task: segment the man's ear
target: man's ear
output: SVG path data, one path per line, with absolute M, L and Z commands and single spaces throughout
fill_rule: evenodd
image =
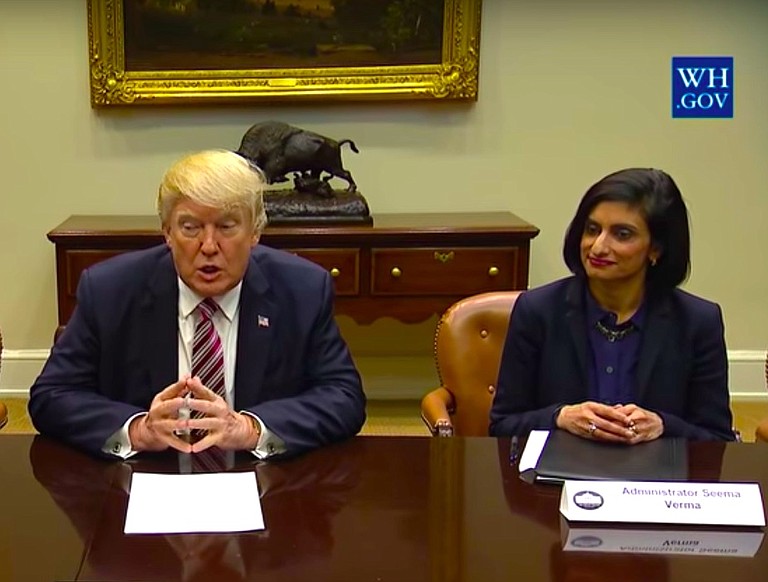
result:
M 162 232 L 164 239 L 166 245 L 170 247 L 171 245 L 171 240 L 170 229 L 167 225 L 163 225 L 162 228 Z

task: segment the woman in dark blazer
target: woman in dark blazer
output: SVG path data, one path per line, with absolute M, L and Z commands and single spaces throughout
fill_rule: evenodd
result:
M 564 260 L 574 276 L 526 292 L 518 299 L 510 319 L 491 416 L 490 434 L 494 436 L 524 435 L 533 429 L 562 429 L 581 437 L 630 445 L 664 436 L 703 440 L 734 440 L 727 382 L 727 363 L 722 314 L 718 305 L 676 288 L 690 272 L 690 242 L 687 209 L 677 186 L 667 173 L 653 169 L 627 169 L 608 175 L 587 190 L 567 231 L 564 243 Z

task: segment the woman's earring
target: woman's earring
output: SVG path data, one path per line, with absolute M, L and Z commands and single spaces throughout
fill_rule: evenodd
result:
M 657 263 L 657 258 L 653 257 L 651 258 L 650 259 L 650 263 L 651 267 L 655 267 Z

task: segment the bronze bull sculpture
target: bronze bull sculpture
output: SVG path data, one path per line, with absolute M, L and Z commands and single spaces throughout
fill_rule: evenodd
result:
M 347 192 L 354 192 L 358 189 L 349 171 L 343 168 L 341 157 L 341 145 L 348 144 L 354 153 L 360 153 L 353 141 L 349 139 L 337 141 L 318 134 L 298 128 L 282 122 L 268 121 L 253 125 L 244 135 L 237 153 L 254 163 L 263 171 L 269 184 L 288 181 L 287 174 L 294 173 L 295 179 L 300 181 L 303 189 L 309 184 L 317 184 L 316 193 L 326 196 L 332 195 L 332 191 L 327 182 L 334 176 L 348 181 Z M 329 175 L 320 179 L 323 172 Z

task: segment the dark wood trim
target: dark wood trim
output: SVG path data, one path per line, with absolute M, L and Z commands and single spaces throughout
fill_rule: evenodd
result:
M 336 260 L 345 266 L 338 277 L 337 313 L 350 316 L 360 324 L 368 324 L 386 315 L 407 323 L 416 323 L 440 314 L 452 304 L 469 293 L 508 289 L 526 289 L 528 284 L 530 241 L 538 235 L 539 229 L 509 212 L 456 214 L 452 213 L 390 214 L 374 215 L 372 225 L 290 225 L 268 226 L 262 236 L 260 243 L 302 254 L 331 270 Z M 48 239 L 55 244 L 59 324 L 66 324 L 74 309 L 76 286 L 83 269 L 116 254 L 148 247 L 164 242 L 159 219 L 154 216 L 76 215 L 70 217 L 48 233 Z M 373 252 L 408 256 L 407 275 L 395 290 L 376 294 L 373 267 Z M 467 265 L 477 261 L 477 270 L 487 268 L 482 262 L 484 254 L 497 256 L 500 249 L 509 251 L 510 263 L 497 267 L 504 270 L 504 277 L 484 279 L 477 273 L 467 271 Z M 430 255 L 452 253 L 458 259 L 436 273 L 434 266 L 420 261 L 429 261 Z M 404 252 L 416 249 L 429 251 L 425 253 Z M 347 272 L 353 263 L 354 274 Z M 350 251 L 355 253 L 355 261 L 351 259 Z

